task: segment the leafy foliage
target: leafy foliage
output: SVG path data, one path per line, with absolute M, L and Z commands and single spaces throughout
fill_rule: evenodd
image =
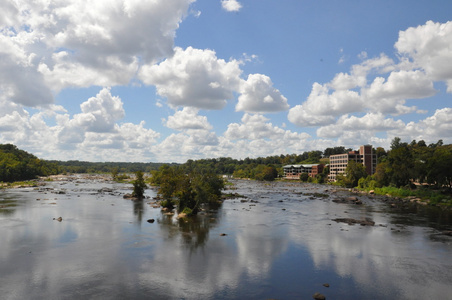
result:
M 303 173 L 301 173 L 300 176 L 300 180 L 303 182 L 307 182 L 309 178 L 309 174 L 305 172 Z
M 134 173 L 138 171 L 146 172 L 150 172 L 157 169 L 164 164 L 162 163 L 151 163 L 129 162 L 91 162 L 74 160 L 66 161 L 61 161 L 51 160 L 46 162 L 58 165 L 60 172 L 69 173 L 111 173 L 115 172 L 120 173 Z
M 144 176 L 143 172 L 139 171 L 138 170 L 135 174 L 136 178 L 132 183 L 133 183 L 133 191 L 132 196 L 134 197 L 141 198 L 139 199 L 143 198 L 145 189 L 147 188 L 147 186 L 144 180 Z
M 38 176 L 46 176 L 56 174 L 60 171 L 57 165 L 39 159 L 35 156 L 25 151 L 19 149 L 15 146 L 11 144 L 0 144 L 0 181 L 7 182 L 20 181 L 34 179 Z
M 216 174 L 209 169 L 193 168 L 185 166 L 173 166 L 163 165 L 160 169 L 152 172 L 151 183 L 159 186 L 159 195 L 166 201 L 162 204 L 166 207 L 171 208 L 177 205 L 178 211 L 193 214 L 197 213 L 201 204 L 206 203 L 218 202 L 221 197 L 221 192 L 224 188 L 224 181 Z
M 355 187 L 357 186 L 360 179 L 363 178 L 367 177 L 367 173 L 364 166 L 360 163 L 355 162 L 357 161 L 352 160 L 348 162 L 347 167 L 345 173 L 345 175 L 338 175 L 338 183 L 347 187 Z

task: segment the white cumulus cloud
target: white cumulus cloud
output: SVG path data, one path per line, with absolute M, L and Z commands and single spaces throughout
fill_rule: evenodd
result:
M 254 113 L 262 113 L 283 111 L 289 109 L 289 106 L 285 97 L 281 94 L 279 90 L 274 88 L 271 80 L 268 76 L 260 74 L 250 74 L 247 80 L 242 83 L 241 94 L 238 99 L 238 102 L 236 106 L 236 111 L 242 111 Z
M 52 1 L 22 1 L 4 0 L 2 4 L 2 12 L 0 18 L 0 75 L 0 96 L 21 104 L 32 107 L 47 105 L 54 102 L 52 92 L 58 92 L 66 87 L 109 86 L 128 83 L 135 75 L 142 63 L 151 63 L 173 54 L 175 32 L 186 15 L 192 0 L 125 1 L 121 0 L 99 1 L 80 0 Z
M 75 115 L 73 119 L 76 125 L 81 127 L 85 130 L 91 132 L 109 132 L 114 130 L 115 123 L 124 117 L 125 113 L 121 99 L 116 96 L 112 96 L 109 88 L 103 88 L 96 96 L 89 99 L 80 105 L 82 113 Z
M 433 80 L 446 82 L 448 86 L 448 92 L 452 92 L 452 66 L 450 62 L 452 61 L 452 20 L 445 23 L 436 23 L 429 20 L 426 24 L 415 27 L 411 27 L 404 31 L 399 32 L 399 38 L 394 47 L 403 55 L 414 64 L 414 67 L 422 68 Z
M 242 7 L 242 5 L 236 0 L 222 0 L 221 3 L 223 9 L 229 12 L 239 12 Z
M 374 58 L 368 58 L 366 53 L 359 56 L 364 60 L 360 63 L 352 66 L 349 73 L 340 72 L 327 84 L 314 83 L 310 94 L 304 102 L 289 109 L 288 120 L 299 126 L 324 126 L 336 124 L 343 115 L 363 113 L 401 115 L 412 113 L 424 113 L 426 112 L 408 104 L 410 99 L 426 99 L 432 97 L 438 92 L 434 86 L 434 81 L 444 81 L 448 86 L 448 92 L 452 91 L 452 65 L 448 62 L 452 61 L 452 21 L 442 24 L 429 21 L 424 25 L 408 29 L 399 33 L 399 38 L 395 45 L 400 62 L 395 62 L 384 54 Z M 321 128 L 320 133 L 325 134 L 326 130 Z M 333 135 L 334 130 L 328 134 Z
M 139 75 L 142 81 L 147 84 L 156 86 L 158 94 L 168 99 L 168 103 L 173 107 L 184 106 L 207 109 L 220 109 L 224 107 L 228 99 L 233 99 L 233 92 L 239 89 L 241 71 L 238 61 L 234 60 L 227 62 L 225 60 L 217 58 L 216 53 L 211 50 L 202 50 L 189 47 L 187 49 L 175 48 L 174 55 L 157 65 L 148 65 L 143 67 Z
M 189 129 L 200 130 L 198 129 L 209 130 L 213 127 L 208 123 L 207 117 L 198 115 L 198 109 L 193 108 L 189 107 L 184 107 L 182 110 L 176 111 L 173 116 L 169 116 L 167 120 L 164 121 L 164 124 L 168 127 L 172 129 L 179 130 Z

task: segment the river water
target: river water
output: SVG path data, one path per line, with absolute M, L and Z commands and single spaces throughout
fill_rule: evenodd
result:
M 178 220 L 175 215 L 165 215 L 160 209 L 152 207 L 152 199 L 137 201 L 125 200 L 122 196 L 130 191 L 131 185 L 84 177 L 72 177 L 62 181 L 51 181 L 38 188 L 25 188 L 0 191 L 0 299 L 312 299 L 314 293 L 321 293 L 328 299 L 452 299 L 452 237 L 441 233 L 452 229 L 451 213 L 426 209 L 400 210 L 373 198 L 358 196 L 363 205 L 335 203 L 331 201 L 343 195 L 332 187 L 292 182 L 265 183 L 241 180 L 233 181 L 234 189 L 229 191 L 248 197 L 227 200 L 218 208 L 208 208 L 192 221 Z M 366 219 L 375 221 L 375 226 L 351 225 L 334 221 L 338 218 Z M 150 188 L 145 194 L 151 198 L 157 194 Z

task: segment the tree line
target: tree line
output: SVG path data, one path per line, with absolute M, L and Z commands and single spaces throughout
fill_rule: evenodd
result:
M 64 161 L 50 160 L 46 162 L 56 164 L 59 168 L 59 173 L 107 173 L 111 172 L 115 170 L 120 173 L 134 173 L 138 171 L 145 172 L 149 172 L 153 170 L 157 170 L 164 163 L 154 163 L 150 162 L 146 163 L 140 162 L 93 162 L 74 160 Z
M 410 143 L 403 142 L 397 137 L 392 140 L 390 150 L 386 151 L 382 148 L 376 148 L 378 160 L 375 174 L 368 176 L 360 173 L 359 166 L 348 165 L 347 167 L 345 179 L 353 182 L 352 186 L 369 187 L 381 187 L 385 186 L 404 187 L 409 187 L 414 188 L 413 183 L 422 184 L 426 184 L 435 188 L 445 187 L 452 188 L 452 144 L 444 145 L 442 140 L 428 145 L 423 140 L 417 141 L 414 140 Z
M 238 159 L 228 157 L 194 160 L 189 160 L 183 164 L 104 162 L 68 161 L 44 161 L 10 144 L 0 145 L 0 180 L 4 182 L 32 179 L 38 176 L 42 176 L 61 173 L 106 173 L 113 172 L 120 173 L 151 172 L 159 169 L 163 166 L 168 167 L 176 167 L 186 174 L 190 174 L 195 170 L 201 170 L 210 174 L 223 175 L 232 175 L 237 178 L 249 178 L 259 180 L 273 180 L 283 175 L 283 166 L 289 164 L 304 164 L 323 163 L 328 164 L 329 155 L 345 153 L 351 150 L 342 146 L 327 148 L 323 151 L 316 150 L 304 152 L 300 154 L 284 154 L 265 157 Z M 363 169 L 362 165 L 350 162 L 345 175 L 338 178 L 339 184 L 350 187 L 373 187 L 391 186 L 400 187 L 412 185 L 413 182 L 424 183 L 435 186 L 444 186 L 451 187 L 452 181 L 452 145 L 444 145 L 442 140 L 428 145 L 423 140 L 406 143 L 398 137 L 394 138 L 388 151 L 381 147 L 374 149 L 378 160 L 375 174 L 368 176 Z M 314 181 L 325 182 L 327 169 Z
M 21 181 L 33 179 L 39 176 L 46 176 L 59 173 L 58 165 L 41 160 L 35 156 L 23 150 L 18 149 L 15 145 L 9 144 L 0 144 L 0 182 L 6 182 Z
M 35 179 L 39 176 L 45 176 L 68 173 L 109 173 L 114 171 L 118 173 L 135 173 L 139 171 L 144 172 L 150 172 L 157 169 L 165 163 L 161 163 L 121 162 L 92 162 L 73 160 L 68 161 L 48 160 L 42 160 L 12 144 L 0 144 L 0 182 L 9 182 L 29 180 Z M 174 163 L 173 165 L 178 165 Z

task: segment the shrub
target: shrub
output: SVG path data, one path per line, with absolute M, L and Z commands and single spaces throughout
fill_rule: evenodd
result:
M 300 180 L 303 182 L 307 182 L 309 179 L 310 178 L 308 173 L 304 172 L 305 173 L 301 173 L 300 176 Z

